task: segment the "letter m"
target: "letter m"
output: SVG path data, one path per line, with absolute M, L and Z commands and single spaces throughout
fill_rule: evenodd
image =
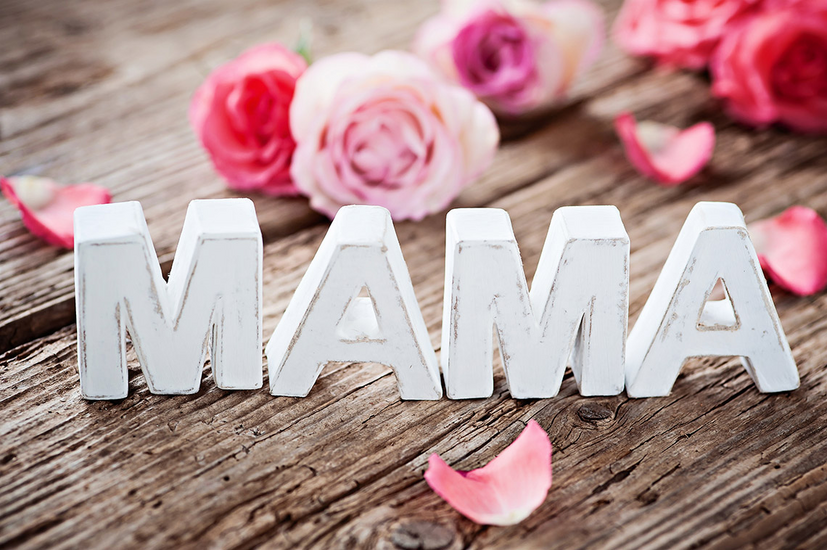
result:
M 629 240 L 616 208 L 607 206 L 560 207 L 554 214 L 530 292 L 508 214 L 499 209 L 458 209 L 448 213 L 445 292 L 442 343 L 442 365 L 447 394 L 452 399 L 489 397 L 493 390 L 492 357 L 494 332 L 497 336 L 507 382 L 514 398 L 546 398 L 558 394 L 567 364 L 571 365 L 581 395 L 615 395 L 623 391 L 625 342 L 628 312 Z
M 223 389 L 254 389 L 262 386 L 261 342 L 262 262 L 262 239 L 252 202 L 247 199 L 195 200 L 189 206 L 168 283 L 164 281 L 140 203 L 132 202 L 84 207 L 75 211 L 75 284 L 81 393 L 85 399 L 118 399 L 128 396 L 126 337 L 128 331 L 150 392 L 164 394 L 190 394 L 198 391 L 209 342 L 212 372 L 217 386 Z

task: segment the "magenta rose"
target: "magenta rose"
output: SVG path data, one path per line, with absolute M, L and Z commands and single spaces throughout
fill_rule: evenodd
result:
M 827 132 L 827 1 L 774 0 L 768 4 L 767 9 L 743 22 L 725 37 L 712 61 L 713 93 L 724 100 L 728 111 L 737 119 L 756 126 L 764 126 L 778 122 L 798 131 L 816 133 Z
M 259 191 L 274 195 L 293 195 L 297 192 L 291 181 L 289 171 L 295 143 L 290 131 L 289 112 L 297 80 L 307 67 L 305 59 L 278 43 L 268 43 L 251 48 L 232 61 L 214 70 L 195 93 L 190 106 L 189 116 L 193 128 L 200 141 L 209 154 L 216 170 L 225 178 L 230 188 L 241 191 Z
M 713 52 L 733 21 L 753 11 L 759 4 L 761 0 L 625 0 L 614 27 L 614 38 L 622 48 L 633 55 L 654 57 L 661 64 L 674 67 L 701 69 L 706 67 Z
M 290 113 L 292 131 L 297 143 L 291 173 L 297 188 L 309 197 L 311 206 L 332 218 L 343 204 L 368 204 L 386 207 L 395 219 L 419 219 L 443 209 L 490 164 L 500 137 L 491 111 L 467 91 L 440 79 L 418 58 L 405 52 L 385 51 L 371 57 L 355 53 L 336 54 L 315 62 L 299 80 Z
M 481 13 L 461 29 L 451 44 L 451 51 L 460 83 L 481 98 L 496 98 L 505 110 L 515 112 L 534 105 L 540 77 L 537 65 L 534 40 L 528 28 L 509 14 L 490 10 Z
M 588 0 L 554 0 L 543 4 L 513 0 L 466 2 L 449 0 L 444 2 L 442 12 L 424 24 L 419 31 L 413 46 L 414 51 L 445 76 L 467 88 L 499 114 L 517 116 L 548 106 L 563 97 L 574 81 L 596 58 L 602 46 L 604 32 L 602 11 Z

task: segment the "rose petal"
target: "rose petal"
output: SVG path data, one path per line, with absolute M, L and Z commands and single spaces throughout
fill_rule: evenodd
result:
M 545 431 L 535 420 L 530 420 L 520 436 L 499 455 L 484 467 L 467 472 L 455 471 L 436 454 L 430 456 L 428 469 L 424 475 L 429 486 L 456 510 L 478 524 L 499 525 L 512 525 L 520 522 L 544 502 L 552 482 L 551 455 L 551 444 Z
M 638 124 L 631 113 L 623 112 L 615 118 L 615 128 L 630 162 L 642 174 L 666 186 L 673 186 L 684 182 L 699 172 L 711 159 L 715 143 L 714 127 L 709 122 L 702 122 L 684 130 L 648 121 L 644 121 Z
M 814 294 L 827 288 L 827 223 L 812 209 L 801 206 L 793 206 L 778 216 L 750 224 L 749 231 L 754 243 L 761 265 L 773 281 L 783 288 L 801 296 Z
M 35 235 L 51 245 L 72 249 L 73 245 L 73 215 L 76 208 L 83 206 L 110 203 L 111 195 L 107 188 L 88 183 L 65 186 L 60 186 L 50 179 L 30 176 L 0 178 L 0 186 L 3 194 L 21 213 L 23 224 Z

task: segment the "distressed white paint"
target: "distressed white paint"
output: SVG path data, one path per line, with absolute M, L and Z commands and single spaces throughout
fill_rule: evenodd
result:
M 190 205 L 168 285 L 164 282 L 139 203 L 124 203 L 80 208 L 75 215 L 75 274 L 81 390 L 87 399 L 118 399 L 128 395 L 124 336 L 129 332 L 151 392 L 173 394 L 197 392 L 209 342 L 216 386 L 226 389 L 253 389 L 261 386 L 262 242 L 252 203 L 245 199 L 195 201 Z M 511 393 L 516 398 L 541 398 L 556 395 L 569 360 L 582 395 L 612 395 L 622 392 L 628 303 L 629 241 L 615 207 L 567 207 L 555 212 L 530 293 L 508 215 L 497 209 L 466 209 L 449 212 L 442 354 L 446 392 L 453 399 L 491 396 L 492 390 L 493 330 L 497 336 Z M 268 345 L 273 395 L 305 396 L 327 362 L 379 362 L 394 368 L 403 399 L 438 399 L 441 395 L 439 370 L 388 212 L 380 207 L 357 206 L 342 208 Z M 739 356 L 761 392 L 786 391 L 799 387 L 798 373 L 738 207 L 723 203 L 701 203 L 691 212 L 629 340 L 624 379 L 630 397 L 668 395 L 686 357 Z M 717 280 L 724 284 L 728 300 L 712 301 L 710 297 Z
M 557 395 L 569 358 L 581 395 L 617 395 L 624 389 L 624 353 L 628 313 L 629 241 L 617 209 L 611 206 L 562 207 L 555 212 L 530 292 L 508 213 L 498 209 L 458 209 L 448 213 L 444 310 L 442 340 L 442 366 L 447 395 L 453 399 L 489 397 L 493 390 L 492 360 L 493 356 L 493 327 L 496 331 L 510 392 L 514 398 L 543 398 Z
M 129 333 L 151 393 L 190 394 L 198 391 L 208 343 L 212 342 L 210 357 L 216 385 L 223 389 L 255 389 L 262 385 L 261 331 L 262 273 L 262 239 L 252 202 L 247 199 L 195 200 L 189 206 L 168 284 L 164 281 L 140 204 L 132 202 L 82 207 L 75 211 L 75 279 L 81 394 L 88 399 L 116 399 L 126 397 L 128 384 L 125 351 L 125 332 Z
M 800 384 L 797 369 L 740 211 L 734 204 L 702 202 L 694 207 L 684 225 L 649 298 L 629 337 L 627 363 L 627 392 L 630 397 L 651 397 L 668 395 L 686 358 L 700 356 L 740 356 L 747 371 L 761 392 L 776 392 L 796 389 Z M 708 301 L 718 279 L 724 283 L 730 301 Z
M 373 362 L 385 364 L 394 370 L 402 399 L 439 399 L 442 394 L 437 361 L 414 292 L 389 213 L 384 208 L 372 206 L 348 206 L 340 209 L 266 348 L 269 366 L 271 391 L 272 395 L 307 396 L 325 364 L 332 362 Z M 361 289 L 366 289 L 369 296 L 359 297 Z

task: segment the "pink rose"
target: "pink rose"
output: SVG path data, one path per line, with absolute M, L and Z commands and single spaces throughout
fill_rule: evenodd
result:
M 634 55 L 654 57 L 659 63 L 669 66 L 701 69 L 705 67 L 718 43 L 735 19 L 754 10 L 761 0 L 626 0 L 615 23 L 614 34 L 616 42 L 624 49 Z
M 577 77 L 594 62 L 602 47 L 604 32 L 602 11 L 588 0 L 556 0 L 542 4 L 518 0 L 466 2 L 446 0 L 440 14 L 426 22 L 419 30 L 412 49 L 449 79 L 466 87 L 498 113 L 513 116 L 546 107 L 563 96 Z
M 292 131 L 297 143 L 291 173 L 297 189 L 309 196 L 312 207 L 333 218 L 340 206 L 351 204 L 371 204 L 386 207 L 395 219 L 419 219 L 443 209 L 490 164 L 499 139 L 496 122 L 491 112 L 464 89 L 442 81 L 418 58 L 405 52 L 385 51 L 371 57 L 355 53 L 336 54 L 314 63 L 299 80 L 290 113 Z
M 757 126 L 766 126 L 777 121 L 801 132 L 827 132 L 827 1 L 808 1 L 776 0 L 769 3 L 767 10 L 743 22 L 727 34 L 712 61 L 713 93 L 724 100 L 728 110 L 735 118 Z
M 189 115 L 192 126 L 202 144 L 210 155 L 215 168 L 227 181 L 229 188 L 241 191 L 260 191 L 274 195 L 292 195 L 298 193 L 290 180 L 289 170 L 295 143 L 290 131 L 289 111 L 297 79 L 307 67 L 305 59 L 277 43 L 268 43 L 251 48 L 232 61 L 214 70 L 195 93 L 190 106 Z

